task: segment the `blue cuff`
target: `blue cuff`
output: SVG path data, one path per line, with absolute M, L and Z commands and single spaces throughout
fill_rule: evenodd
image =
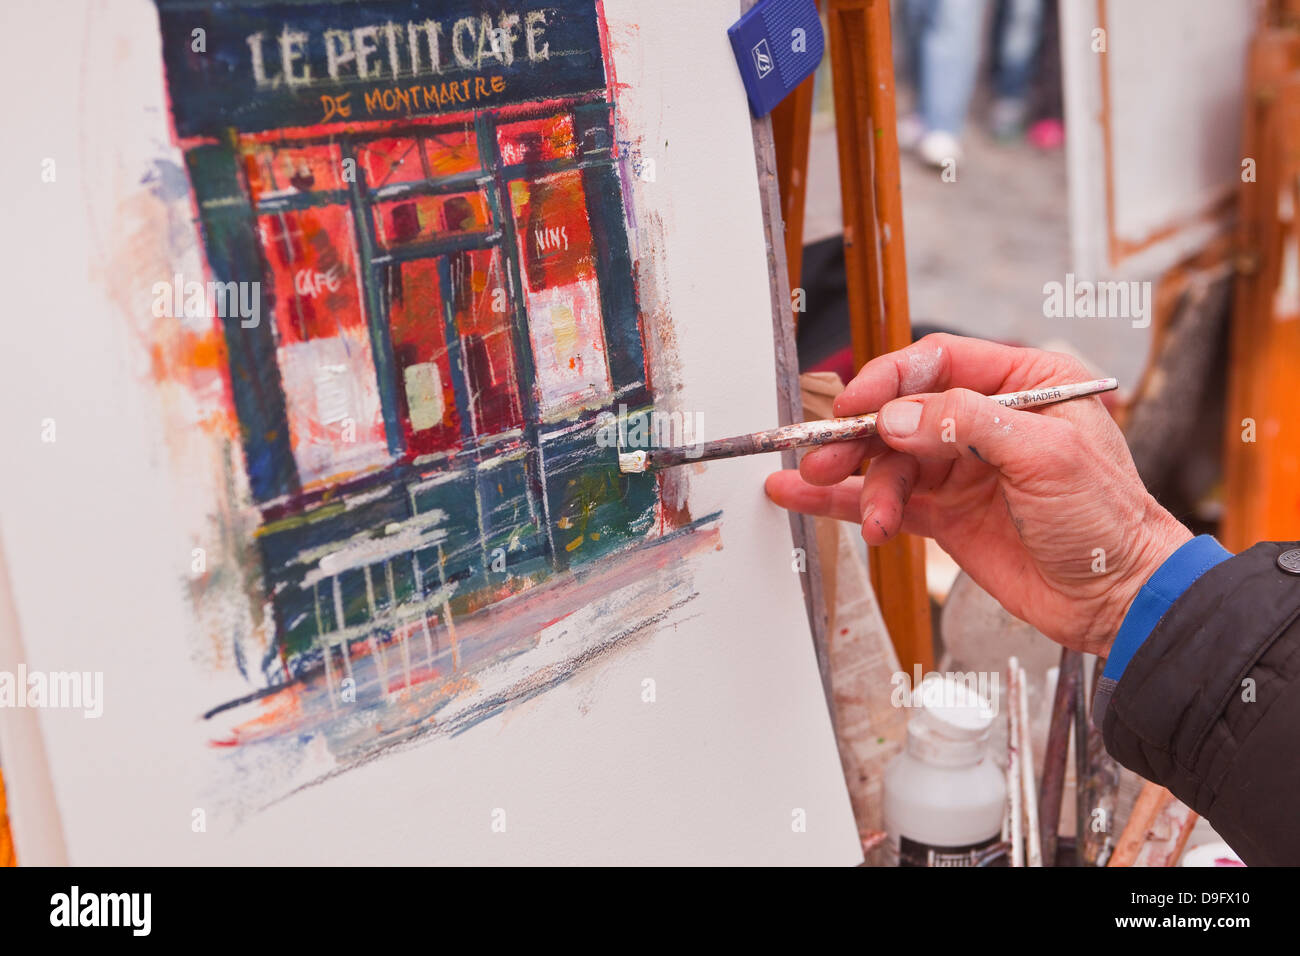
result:
M 1222 547 L 1212 535 L 1201 535 L 1185 543 L 1164 562 L 1138 592 L 1115 638 L 1103 672 L 1104 678 L 1117 683 L 1131 659 L 1173 603 L 1206 571 L 1231 557 L 1231 553 Z

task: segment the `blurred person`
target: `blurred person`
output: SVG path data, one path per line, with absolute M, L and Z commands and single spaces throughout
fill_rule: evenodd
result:
M 1030 84 L 1040 63 L 1040 55 L 1043 45 L 1043 29 L 1046 0 L 997 0 L 993 24 L 993 84 L 994 98 L 990 112 L 990 129 L 994 136 L 1003 140 L 1017 140 L 1024 132 L 1028 117 Z
M 1042 30 L 1042 45 L 1039 55 L 1039 65 L 1031 84 L 1029 96 L 1029 128 L 1025 138 L 1032 145 L 1041 149 L 1057 149 L 1063 145 L 1065 133 L 1064 123 L 1059 15 L 1059 0 L 1046 0 Z
M 985 0 L 903 0 L 901 8 L 910 77 L 915 94 L 916 110 L 898 123 L 900 147 L 914 150 L 928 164 L 939 167 L 962 158 L 960 142 L 976 80 L 986 8 Z

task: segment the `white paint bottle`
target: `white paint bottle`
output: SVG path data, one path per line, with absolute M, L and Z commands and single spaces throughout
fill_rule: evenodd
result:
M 989 755 L 988 741 L 994 714 L 990 704 L 966 683 L 946 676 L 931 675 L 912 694 L 912 703 L 920 708 L 909 721 L 905 748 L 887 767 L 884 779 L 884 817 L 892 866 L 975 866 L 982 852 L 1000 841 L 1006 795 L 1004 776 Z

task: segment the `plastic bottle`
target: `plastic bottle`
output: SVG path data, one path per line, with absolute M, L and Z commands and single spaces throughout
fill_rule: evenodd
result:
M 909 721 L 905 748 L 887 767 L 884 780 L 884 818 L 889 840 L 891 862 L 900 866 L 974 866 L 982 852 L 1000 840 L 1006 794 L 1004 776 L 990 757 L 988 743 L 993 716 L 989 703 L 965 683 L 937 675 L 927 678 L 912 698 L 920 698 L 921 708 Z

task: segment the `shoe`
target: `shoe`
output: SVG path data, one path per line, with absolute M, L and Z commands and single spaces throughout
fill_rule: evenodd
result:
M 914 150 L 924 136 L 926 131 L 924 123 L 916 113 L 910 113 L 897 120 L 897 137 L 900 150 Z
M 950 161 L 960 162 L 962 152 L 958 139 L 952 134 L 943 130 L 931 130 L 922 137 L 917 146 L 917 154 L 927 164 L 936 167 L 945 167 Z
M 1065 133 L 1064 126 L 1058 119 L 1045 119 L 1033 124 L 1025 137 L 1031 145 L 1042 150 L 1051 150 L 1060 148 L 1064 144 Z

